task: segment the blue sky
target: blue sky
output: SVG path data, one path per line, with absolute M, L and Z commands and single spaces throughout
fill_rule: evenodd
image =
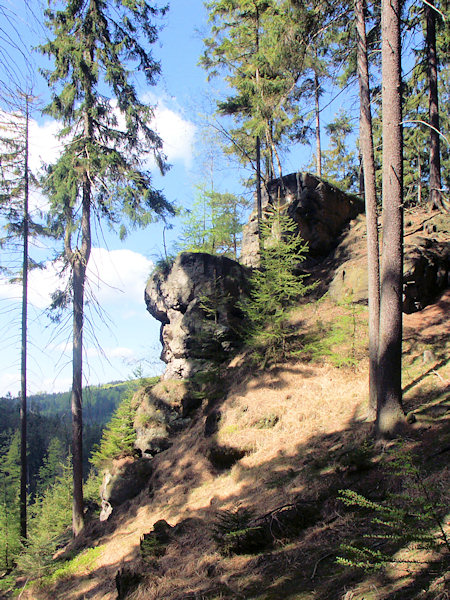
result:
M 135 232 L 123 242 L 109 232 L 106 226 L 97 227 L 90 267 L 90 289 L 101 307 L 102 315 L 98 314 L 95 304 L 88 306 L 85 342 L 84 380 L 86 385 L 125 379 L 141 364 L 146 375 L 159 374 L 164 367 L 160 360 L 159 325 L 146 311 L 144 296 L 145 283 L 156 259 L 163 255 L 162 224 L 153 224 L 145 230 Z M 141 96 L 157 106 L 154 128 L 161 134 L 172 169 L 162 178 L 154 168 L 153 179 L 155 187 L 163 190 L 167 198 L 180 206 L 190 207 L 195 193 L 195 185 L 201 183 L 207 171 L 205 164 L 201 114 L 210 109 L 220 81 L 207 84 L 205 73 L 197 64 L 202 48 L 202 38 L 207 33 L 206 14 L 202 0 L 172 0 L 158 41 L 152 50 L 162 64 L 162 75 L 157 86 L 138 88 Z M 71 384 L 71 329 L 70 314 L 60 327 L 53 326 L 45 313 L 51 293 L 58 284 L 57 267 L 50 262 L 53 249 L 42 242 L 30 251 L 34 258 L 47 261 L 45 270 L 31 274 L 30 287 L 29 352 L 29 392 L 68 390 Z M 0 280 L 0 396 L 10 392 L 15 396 L 20 388 L 20 290 Z M 9 0 L 3 2 L 15 27 L 10 33 L 22 41 L 24 50 L 41 42 L 46 32 L 39 23 L 41 6 L 38 0 L 29 0 L 27 9 L 25 3 Z M 38 169 L 42 161 L 50 162 L 57 157 L 61 142 L 55 137 L 59 125 L 35 111 L 31 127 L 32 168 Z M 223 192 L 242 193 L 240 170 L 222 159 L 216 147 L 215 188 Z M 37 73 L 43 59 L 35 53 L 29 70 L 24 69 L 21 54 L 12 49 L 9 57 L 18 73 L 21 69 L 34 77 L 34 92 L 44 106 L 49 92 L 45 82 Z M 302 154 L 293 153 L 285 159 L 284 172 L 290 172 L 304 167 L 311 161 L 312 149 L 303 147 Z M 169 243 L 179 234 L 179 226 L 175 220 L 173 231 L 167 232 Z M 37 193 L 32 199 L 35 206 L 45 206 L 45 199 Z M 17 262 L 17 255 L 12 254 L 6 258 Z M 6 29 L 8 20 L 2 20 Z

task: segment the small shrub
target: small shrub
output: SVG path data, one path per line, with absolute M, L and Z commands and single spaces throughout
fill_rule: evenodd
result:
M 256 422 L 254 426 L 259 429 L 266 429 L 275 427 L 275 425 L 279 422 L 279 418 L 278 415 L 274 414 L 270 414 L 265 417 L 262 418 Z
M 228 556 L 235 554 L 249 554 L 258 553 L 272 542 L 272 538 L 268 535 L 267 531 L 263 526 L 257 525 L 252 525 L 254 518 L 254 514 L 252 510 L 244 507 L 240 507 L 234 510 L 228 510 L 218 513 L 214 527 L 213 534 L 213 538 L 216 543 L 221 554 Z
M 391 494 L 383 501 L 374 501 L 350 489 L 339 491 L 339 498 L 345 505 L 368 515 L 370 530 L 364 537 L 367 542 L 363 544 L 350 543 L 341 545 L 342 556 L 337 557 L 337 562 L 348 567 L 359 568 L 369 571 L 376 571 L 394 563 L 420 563 L 413 555 L 405 559 L 395 557 L 396 552 L 402 548 L 425 550 L 439 550 L 445 553 L 450 552 L 450 543 L 443 525 L 443 518 L 446 508 L 432 498 L 432 491 L 426 484 L 420 471 L 414 464 L 410 455 L 402 455 L 397 451 L 389 469 L 394 478 L 398 478 L 402 488 L 401 493 Z
M 340 459 L 340 463 L 345 467 L 359 471 L 369 470 L 373 465 L 372 461 L 374 450 L 372 442 L 365 440 L 362 443 L 346 452 Z
M 255 358 L 262 359 L 262 363 L 284 359 L 287 353 L 287 341 L 291 331 L 288 321 L 289 308 L 316 285 L 304 282 L 306 275 L 298 275 L 298 265 L 305 259 L 307 244 L 299 237 L 296 224 L 281 208 L 270 207 L 266 212 L 267 218 L 261 222 L 261 267 L 253 272 L 250 282 L 251 287 L 250 296 L 242 301 L 239 305 L 244 314 L 244 321 L 246 328 L 245 335 L 247 342 L 254 350 Z
M 238 461 L 248 454 L 248 451 L 244 449 L 236 448 L 224 445 L 212 444 L 207 451 L 207 458 L 215 468 L 220 470 L 229 469 Z
M 167 545 L 170 541 L 170 532 L 172 528 L 165 520 L 160 520 L 155 523 L 151 532 L 147 534 L 144 534 L 140 541 L 140 551 L 141 555 L 144 560 L 149 560 L 165 555 Z
M 142 575 L 125 568 L 118 570 L 115 579 L 116 587 L 118 595 L 117 598 L 119 600 L 125 600 L 139 585 L 142 579 Z

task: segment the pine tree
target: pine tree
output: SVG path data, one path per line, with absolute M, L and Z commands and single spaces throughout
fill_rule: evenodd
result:
M 376 419 L 376 413 L 378 390 L 378 355 L 380 294 L 380 278 L 378 220 L 376 178 L 373 136 L 368 51 L 364 0 L 355 0 L 355 21 L 357 37 L 357 70 L 359 87 L 360 109 L 360 144 L 363 169 L 364 197 L 366 210 L 368 267 L 369 338 L 369 413 L 370 418 Z
M 0 245 L 15 246 L 21 243 L 21 270 L 20 274 L 8 272 L 12 282 L 19 280 L 22 286 L 21 311 L 21 367 L 20 371 L 21 387 L 21 406 L 20 410 L 21 432 L 21 476 L 20 513 L 21 535 L 24 540 L 27 536 L 27 478 L 28 474 L 27 459 L 27 342 L 28 314 L 28 278 L 29 270 L 41 266 L 29 258 L 29 242 L 30 238 L 49 234 L 41 225 L 34 222 L 29 209 L 29 198 L 31 186 L 37 182 L 29 169 L 29 131 L 30 113 L 33 99 L 31 95 L 18 93 L 16 111 L 12 113 L 2 113 L 3 118 L 0 127 L 0 143 L 4 151 L 0 160 L 1 169 L 0 178 L 0 213 L 6 217 L 6 223 L 4 227 L 5 237 L 0 240 Z
M 136 432 L 133 425 L 136 411 L 134 411 L 131 392 L 127 397 L 124 398 L 114 413 L 109 423 L 104 430 L 99 446 L 94 449 L 90 462 L 95 467 L 100 470 L 105 464 L 115 459 L 134 455 L 134 443 L 136 439 Z
M 36 490 L 37 495 L 42 495 L 48 487 L 50 487 L 56 479 L 62 475 L 63 471 L 63 464 L 67 456 L 67 452 L 62 442 L 59 437 L 54 436 L 49 440 L 47 451 L 38 473 L 38 482 Z
M 71 487 L 71 457 L 69 456 L 61 466 L 61 472 L 55 478 L 53 484 L 44 491 L 42 495 L 37 497 L 34 503 L 30 508 L 30 515 L 29 538 L 25 549 L 18 558 L 17 563 L 19 571 L 35 578 L 41 577 L 51 568 L 54 553 L 61 544 L 68 541 L 70 534 L 72 492 Z
M 242 215 L 243 209 L 247 208 L 248 204 L 243 197 L 239 197 L 232 194 L 209 191 L 199 187 L 196 199 L 191 210 L 186 212 L 183 218 L 183 227 L 181 239 L 178 245 L 181 251 L 200 251 L 215 254 L 222 254 L 236 260 L 238 255 L 239 246 L 242 235 Z
M 355 187 L 357 183 L 358 177 L 354 151 L 349 151 L 347 143 L 347 137 L 352 133 L 353 129 L 348 115 L 344 110 L 340 110 L 333 122 L 327 124 L 325 128 L 329 136 L 330 144 L 330 149 L 322 153 L 322 171 L 323 177 L 329 180 L 345 191 L 352 192 L 356 191 Z
M 305 294 L 315 286 L 304 283 L 305 275 L 298 275 L 299 264 L 305 259 L 307 245 L 298 234 L 296 223 L 285 212 L 282 207 L 271 207 L 267 211 L 261 225 L 261 257 L 260 268 L 253 272 L 250 280 L 251 288 L 250 297 L 242 301 L 241 306 L 245 316 L 244 325 L 248 342 L 264 357 L 264 364 L 269 360 L 277 360 L 285 357 L 287 349 L 287 340 L 289 333 L 287 318 L 288 310 Z
M 212 78 L 223 71 L 227 83 L 234 93 L 225 100 L 219 100 L 217 104 L 219 114 L 232 117 L 236 125 L 228 136 L 232 143 L 230 151 L 236 154 L 243 163 L 252 167 L 256 175 L 256 188 L 258 221 L 261 222 L 261 181 L 272 178 L 275 173 L 282 175 L 280 149 L 287 141 L 289 132 L 294 124 L 297 112 L 294 93 L 298 76 L 298 56 L 294 58 L 293 46 L 297 50 L 299 33 L 287 3 L 270 0 L 212 0 L 205 5 L 209 11 L 212 36 L 204 40 L 206 48 L 200 62 Z
M 436 24 L 437 14 L 433 0 L 424 6 L 426 18 L 426 31 L 425 35 L 426 45 L 427 66 L 429 101 L 430 145 L 429 165 L 430 169 L 430 190 L 429 201 L 431 208 L 439 209 L 443 207 L 441 197 L 440 132 L 439 106 L 438 85 L 438 62 L 436 38 Z
M 150 54 L 149 45 L 157 40 L 157 29 L 151 20 L 162 12 L 144 1 L 134 2 L 119 0 L 108 4 L 102 0 L 90 0 L 86 3 L 70 0 L 60 9 L 46 10 L 46 24 L 54 36 L 40 49 L 54 61 L 54 68 L 46 74 L 53 93 L 53 100 L 45 112 L 64 122 L 63 136 L 69 136 L 60 159 L 49 168 L 46 185 L 56 226 L 64 240 L 64 258 L 70 271 L 70 287 L 55 299 L 58 306 L 71 304 L 73 315 L 73 381 L 72 390 L 74 503 L 73 508 L 73 531 L 76 536 L 83 526 L 82 451 L 82 372 L 84 305 L 86 273 L 92 246 L 91 220 L 104 218 L 112 225 L 120 223 L 120 236 L 127 234 L 122 219 L 127 219 L 134 226 L 145 226 L 156 216 L 174 212 L 161 193 L 152 188 L 150 175 L 143 166 L 143 157 L 151 153 L 163 172 L 165 167 L 161 140 L 149 126 L 154 111 L 141 102 L 130 80 L 130 72 L 122 61 L 132 61 L 135 68 L 143 73 L 148 83 L 153 84 L 160 68 Z M 105 89 L 112 93 L 114 100 L 105 96 Z M 124 124 L 119 126 L 118 119 L 123 118 Z
M 12 435 L 5 446 L 5 451 L 0 461 L 0 564 L 7 568 L 13 564 L 21 548 L 20 539 L 20 431 L 16 430 Z

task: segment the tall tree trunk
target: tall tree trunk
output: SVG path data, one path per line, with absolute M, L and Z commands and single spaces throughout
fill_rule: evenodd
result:
M 258 231 L 259 237 L 261 237 L 261 231 L 262 209 L 262 202 L 261 179 L 261 150 L 260 137 L 256 135 L 256 185 L 257 207 Z
M 83 428 L 82 407 L 82 365 L 83 339 L 83 319 L 84 289 L 85 270 L 82 258 L 77 256 L 72 265 L 73 289 L 73 373 L 71 402 L 72 418 L 73 489 L 73 510 L 72 517 L 73 535 L 78 535 L 84 527 L 84 520 L 83 481 L 82 470 L 83 459 L 82 450 L 82 432 Z
M 73 376 L 71 402 L 72 416 L 72 443 L 73 465 L 73 510 L 72 519 L 73 535 L 78 535 L 84 527 L 83 471 L 83 456 L 82 447 L 83 429 L 82 406 L 83 340 L 84 314 L 84 296 L 87 265 L 90 257 L 91 247 L 90 213 L 91 191 L 90 179 L 85 172 L 83 184 L 82 213 L 82 240 L 81 249 L 74 252 L 72 263 L 73 289 Z
M 322 177 L 321 145 L 320 126 L 320 114 L 319 93 L 320 91 L 318 75 L 316 69 L 314 72 L 314 81 L 315 103 L 316 132 L 316 172 L 318 177 Z M 316 59 L 317 57 L 317 51 L 316 53 Z
M 363 169 L 364 194 L 366 209 L 368 264 L 369 332 L 369 417 L 375 420 L 376 416 L 378 390 L 377 378 L 380 301 L 379 245 L 378 228 L 378 219 L 372 123 L 369 76 L 367 50 L 366 30 L 364 12 L 364 0 L 355 0 L 355 13 L 357 37 L 357 57 L 360 98 L 360 144 L 362 156 Z
M 421 159 L 420 154 L 419 152 L 417 159 L 417 171 L 418 175 L 417 192 L 417 202 L 418 206 L 421 206 L 422 202 L 422 178 L 421 163 Z
M 28 203 L 29 197 L 29 175 L 28 171 L 29 145 L 29 98 L 27 94 L 25 97 L 25 142 L 24 165 L 24 193 L 23 216 L 23 255 L 22 278 L 22 309 L 21 332 L 21 407 L 20 411 L 21 431 L 21 450 L 20 501 L 20 535 L 24 541 L 27 537 L 27 426 L 27 314 L 28 292 L 28 247 L 29 225 Z
M 404 419 L 402 404 L 401 372 L 403 251 L 403 182 L 402 159 L 401 70 L 400 15 L 400 0 L 382 0 L 382 112 L 383 160 L 382 183 L 383 207 L 383 237 L 381 271 L 380 318 L 378 362 L 379 368 L 378 375 L 379 387 L 376 424 L 378 434 L 383 437 L 394 434 Z
M 256 183 L 257 205 L 258 233 L 259 238 L 261 238 L 262 203 L 261 182 L 261 142 L 260 137 L 258 134 L 256 137 Z M 260 28 L 260 18 L 258 5 L 255 5 L 256 12 L 255 15 L 255 32 L 256 54 L 258 57 L 259 50 Z M 260 94 L 260 74 L 258 65 L 256 67 L 255 76 L 257 96 Z M 259 98 L 257 98 L 258 104 L 259 106 Z
M 431 127 L 430 132 L 430 145 L 429 166 L 430 170 L 429 183 L 430 192 L 429 197 L 429 205 L 431 209 L 442 209 L 441 184 L 440 149 L 439 121 L 438 86 L 438 70 L 436 46 L 436 12 L 433 7 L 425 3 L 426 25 L 426 42 L 428 73 L 429 91 L 429 118 Z M 433 0 L 430 0 L 430 4 L 433 4 Z

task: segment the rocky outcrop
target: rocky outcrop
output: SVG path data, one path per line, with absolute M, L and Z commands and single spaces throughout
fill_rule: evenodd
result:
M 310 256 L 325 257 L 335 246 L 339 236 L 346 224 L 364 210 L 364 203 L 355 196 L 348 195 L 330 184 L 308 173 L 296 173 L 285 176 L 281 179 L 272 180 L 262 194 L 262 203 L 263 209 L 269 204 L 281 199 L 282 203 L 288 203 L 287 214 L 297 223 L 301 237 L 308 242 Z M 255 211 L 244 228 L 241 257 L 242 264 L 253 267 L 259 265 L 259 249 L 257 216 Z
M 236 302 L 245 294 L 248 287 L 247 269 L 236 262 L 223 256 L 214 256 L 204 253 L 185 253 L 179 254 L 172 266 L 166 270 L 155 271 L 149 279 L 145 292 L 145 300 L 148 310 L 152 316 L 161 322 L 161 340 L 163 347 L 161 359 L 168 364 L 162 379 L 188 378 L 197 372 L 207 370 L 211 364 L 222 362 L 240 342 L 238 331 L 241 319 L 241 313 Z
M 171 444 L 170 436 L 182 429 L 191 422 L 189 414 L 202 403 L 192 386 L 183 381 L 177 380 L 171 380 L 158 383 L 154 387 L 143 388 L 137 392 L 133 399 L 133 403 L 136 407 L 136 414 L 133 425 L 136 432 L 136 439 L 134 445 L 139 455 L 145 458 L 151 458 L 169 448 Z
M 145 458 L 135 459 L 131 457 L 127 457 L 122 459 L 113 461 L 112 466 L 104 474 L 100 492 L 102 503 L 102 511 L 100 517 L 101 521 L 107 520 L 114 508 L 120 505 L 127 500 L 134 498 L 148 483 L 152 470 L 152 462 Z
M 405 228 L 403 294 L 403 312 L 410 313 L 420 310 L 433 302 L 450 285 L 450 245 L 448 241 L 447 221 L 440 215 L 436 215 L 423 224 L 407 220 Z M 335 261 L 339 263 L 335 268 L 329 287 L 329 295 L 338 302 L 351 298 L 355 302 L 366 302 L 368 297 L 367 253 L 365 236 L 366 228 L 365 217 L 360 214 L 348 231 L 344 233 L 334 254 Z

